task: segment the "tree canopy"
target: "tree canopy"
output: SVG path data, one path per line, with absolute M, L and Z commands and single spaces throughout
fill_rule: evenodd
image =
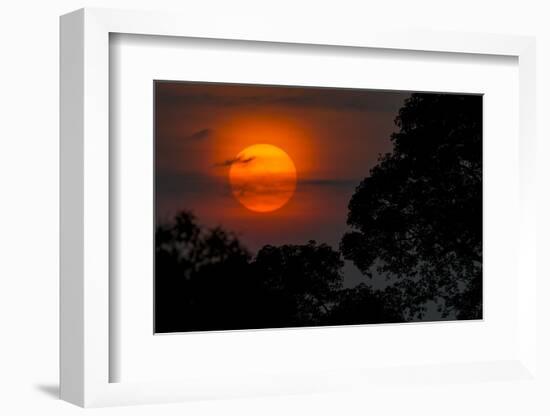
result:
M 344 235 L 340 247 L 345 258 L 351 260 L 369 278 L 385 280 L 390 286 L 385 290 L 399 300 L 409 320 L 422 318 L 428 302 L 435 302 L 443 317 L 448 316 L 460 319 L 481 318 L 482 240 L 482 101 L 480 96 L 441 94 L 413 94 L 399 112 L 396 122 L 399 131 L 392 135 L 393 152 L 380 156 L 379 162 L 357 188 L 349 204 L 348 224 L 354 230 Z
M 305 245 L 285 245 L 278 247 L 268 245 L 263 247 L 258 253 L 252 265 L 255 274 L 262 280 L 267 292 L 277 299 L 274 308 L 280 310 L 281 305 L 286 305 L 285 319 L 291 318 L 291 322 L 297 325 L 307 322 L 311 325 L 322 323 L 330 313 L 330 309 L 336 300 L 336 294 L 342 285 L 343 276 L 342 272 L 343 262 L 340 253 L 325 244 L 318 244 L 314 241 L 310 241 Z
M 184 211 L 178 214 L 172 222 L 158 227 L 156 233 L 155 280 L 155 319 L 157 332 L 174 332 L 198 330 L 267 328 L 272 327 L 321 325 L 331 321 L 331 309 L 338 299 L 343 277 L 342 272 L 343 263 L 340 253 L 329 246 L 311 241 L 304 245 L 264 246 L 253 259 L 234 235 L 220 228 L 207 229 L 198 224 L 193 214 Z

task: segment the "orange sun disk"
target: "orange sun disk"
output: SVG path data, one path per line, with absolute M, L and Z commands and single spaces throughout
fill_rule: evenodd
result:
M 238 201 L 249 210 L 262 213 L 272 212 L 284 206 L 291 198 L 295 191 L 297 178 L 295 165 L 286 152 L 275 146 L 268 144 L 256 144 L 243 149 L 233 160 L 229 172 L 229 178 L 233 194 Z

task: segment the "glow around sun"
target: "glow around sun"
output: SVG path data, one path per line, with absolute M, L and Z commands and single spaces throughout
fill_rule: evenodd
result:
M 229 172 L 229 178 L 233 194 L 240 203 L 251 211 L 265 213 L 274 211 L 284 206 L 291 198 L 295 191 L 297 178 L 295 165 L 286 152 L 275 146 L 268 144 L 255 144 L 244 149 L 233 159 Z

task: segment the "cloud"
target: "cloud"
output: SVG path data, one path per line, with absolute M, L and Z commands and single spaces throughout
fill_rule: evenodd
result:
M 328 187 L 341 187 L 345 188 L 357 186 L 361 181 L 361 179 L 327 179 L 321 178 L 319 179 L 308 179 L 300 180 L 299 183 L 301 185 L 311 186 Z
M 173 196 L 184 196 L 189 194 L 194 195 L 203 195 L 206 190 L 223 195 L 229 195 L 229 190 L 227 181 L 216 177 L 195 172 L 181 172 L 169 170 L 161 170 L 156 173 L 155 178 L 155 190 L 158 196 L 162 197 Z
M 206 128 L 201 130 L 197 131 L 190 135 L 186 137 L 187 140 L 200 141 L 201 141 L 210 137 L 213 133 L 213 129 Z
M 405 99 L 409 97 L 410 93 L 383 91 L 353 90 L 351 89 L 319 89 L 317 90 L 303 90 L 298 94 L 288 94 L 278 97 L 272 99 L 272 103 L 290 107 L 328 109 L 340 111 L 387 111 L 396 112 L 403 104 Z
M 157 91 L 157 104 L 171 106 L 176 105 L 186 107 L 205 106 L 230 107 L 255 105 L 265 103 L 267 97 L 260 95 L 247 95 L 246 86 L 244 86 L 241 94 L 236 96 L 226 95 L 222 92 L 215 91 L 216 86 L 205 85 L 203 89 L 214 89 L 210 92 L 196 92 L 196 90 L 186 91 L 182 85 L 174 85 L 172 89 L 164 89 Z
M 328 109 L 340 111 L 381 111 L 396 112 L 403 104 L 405 99 L 410 97 L 411 92 L 336 88 L 295 87 L 279 86 L 260 86 L 231 84 L 206 84 L 202 85 L 181 83 L 167 83 L 158 87 L 157 94 L 157 103 L 166 106 L 177 106 L 181 108 L 193 108 L 199 106 L 215 107 L 219 108 L 230 107 L 280 106 L 287 107 Z
M 241 197 L 254 196 L 259 196 L 263 197 L 270 196 L 277 197 L 281 194 L 292 194 L 295 189 L 295 183 L 294 179 L 281 180 L 266 180 L 253 183 L 238 183 L 232 184 L 232 189 L 234 193 Z
M 233 158 L 225 160 L 225 161 L 214 164 L 214 167 L 229 167 L 233 165 L 234 164 L 245 164 L 249 163 L 255 159 L 255 157 L 253 156 L 246 158 L 244 158 L 240 156 Z

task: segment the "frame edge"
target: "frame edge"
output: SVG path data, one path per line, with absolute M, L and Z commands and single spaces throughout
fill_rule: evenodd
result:
M 84 31 L 84 12 L 82 9 L 65 15 L 60 18 L 60 145 L 59 153 L 60 165 L 60 295 L 60 398 L 69 402 L 80 406 L 84 405 L 84 243 L 84 197 L 83 190 L 84 170 Z

